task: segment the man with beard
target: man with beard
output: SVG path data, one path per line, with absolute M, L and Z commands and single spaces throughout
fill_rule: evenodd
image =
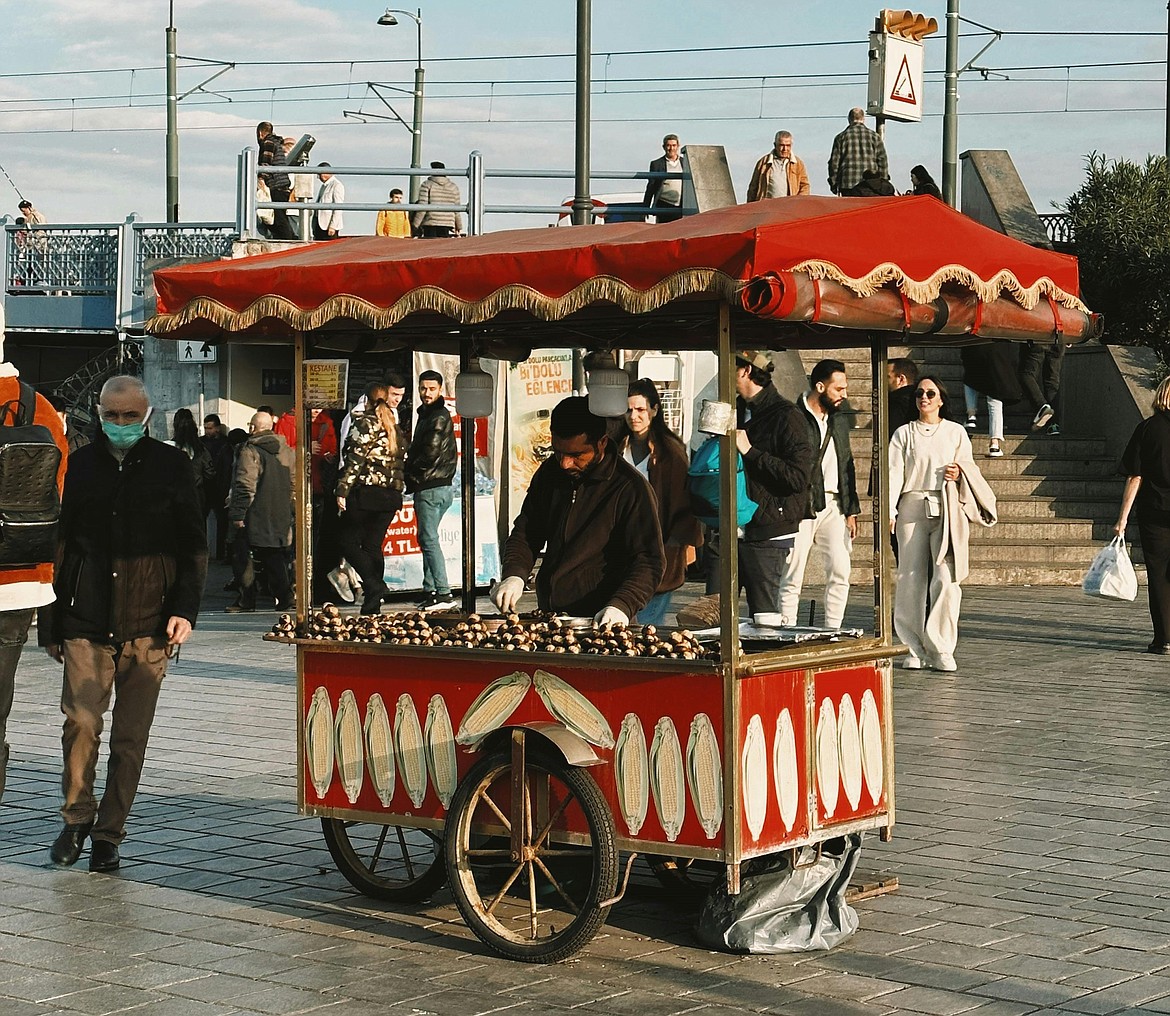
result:
M 810 388 L 798 402 L 799 415 L 807 427 L 809 443 L 819 450 L 814 457 L 809 493 L 809 518 L 802 520 L 781 580 L 780 609 L 786 625 L 796 625 L 804 572 L 811 549 L 815 545 L 823 555 L 825 578 L 825 626 L 834 629 L 841 628 L 849 592 L 852 543 L 856 535 L 860 506 L 857 492 L 855 468 L 850 445 L 851 415 L 846 406 L 847 380 L 844 363 L 826 358 L 815 365 L 810 375 Z
M 607 421 L 590 413 L 587 397 L 566 397 L 553 409 L 550 421 L 553 454 L 537 469 L 503 552 L 502 581 L 491 591 L 492 599 L 504 614 L 515 610 L 539 554 L 544 558 L 535 581 L 539 609 L 583 617 L 592 617 L 596 627 L 628 623 L 651 599 L 661 581 L 665 559 L 660 525 L 653 492 L 646 479 L 615 450 L 607 434 Z

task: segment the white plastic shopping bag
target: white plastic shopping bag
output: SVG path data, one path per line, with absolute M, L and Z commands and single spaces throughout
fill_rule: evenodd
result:
M 1095 557 L 1082 582 L 1083 591 L 1090 596 L 1132 601 L 1136 598 L 1138 590 L 1137 578 L 1123 537 L 1115 536 Z

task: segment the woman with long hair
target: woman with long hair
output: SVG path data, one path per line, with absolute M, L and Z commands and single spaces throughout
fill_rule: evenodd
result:
M 1153 627 L 1153 638 L 1146 651 L 1153 654 L 1170 655 L 1170 376 L 1159 384 L 1153 399 L 1153 414 L 1137 426 L 1122 457 L 1121 470 L 1127 477 L 1115 533 L 1124 536 L 1131 510 L 1136 507 L 1139 534 L 1147 571 L 1149 608 Z
M 927 195 L 942 199 L 941 192 L 931 175 L 923 165 L 915 165 L 910 172 L 913 195 Z
M 215 466 L 210 454 L 200 438 L 193 414 L 187 408 L 180 408 L 175 412 L 172 422 L 172 437 L 169 443 L 185 452 L 192 463 L 197 497 L 202 515 L 206 517 L 208 494 L 214 485 L 215 475 Z
M 692 514 L 687 489 L 688 456 L 683 441 L 667 427 L 662 413 L 661 400 L 653 381 L 643 378 L 633 382 L 628 389 L 628 408 L 624 418 L 625 432 L 619 443 L 619 452 L 646 477 L 656 495 L 665 553 L 664 574 L 655 595 L 636 617 L 642 624 L 660 624 L 664 620 L 673 592 L 685 582 L 686 567 L 695 559 L 695 550 L 702 542 L 700 526 Z
M 957 670 L 954 654 L 957 641 L 961 593 L 951 551 L 939 560 L 943 537 L 943 483 L 958 479 L 961 469 L 974 467 L 970 440 L 963 426 L 947 419 L 947 390 L 938 378 L 927 373 L 919 379 L 914 393 L 919 418 L 896 429 L 889 443 L 890 530 L 896 533 L 899 548 L 894 615 L 895 632 L 910 651 L 902 665 L 904 669 L 922 669 L 925 665 L 947 673 Z
M 404 440 L 387 400 L 388 391 L 385 385 L 373 385 L 367 391 L 367 409 L 355 417 L 346 439 L 343 468 L 335 488 L 339 513 L 339 544 L 342 554 L 361 576 L 364 595 L 360 613 L 376 615 L 386 594 L 383 542 L 389 525 L 402 505 Z

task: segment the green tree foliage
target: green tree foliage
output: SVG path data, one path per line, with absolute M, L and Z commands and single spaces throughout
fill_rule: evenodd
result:
M 1122 160 L 1111 162 L 1098 153 L 1090 153 L 1087 162 L 1087 180 L 1065 205 L 1073 225 L 1084 300 L 1092 309 L 1105 315 L 1107 342 L 1150 346 L 1159 352 L 1163 360 L 1170 360 L 1170 170 L 1165 157 L 1149 156 L 1144 165 Z

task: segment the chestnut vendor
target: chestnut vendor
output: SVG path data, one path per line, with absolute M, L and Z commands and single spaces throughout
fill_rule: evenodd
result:
M 539 609 L 576 616 L 592 616 L 596 625 L 627 623 L 647 604 L 660 584 L 665 562 L 661 532 L 652 490 L 643 477 L 614 450 L 607 436 L 607 421 L 590 413 L 586 397 L 565 398 L 552 411 L 550 424 L 553 453 L 535 472 L 522 508 L 503 550 L 502 581 L 492 590 L 492 599 L 503 612 L 514 611 L 538 555 L 543 551 L 543 562 L 535 582 Z

